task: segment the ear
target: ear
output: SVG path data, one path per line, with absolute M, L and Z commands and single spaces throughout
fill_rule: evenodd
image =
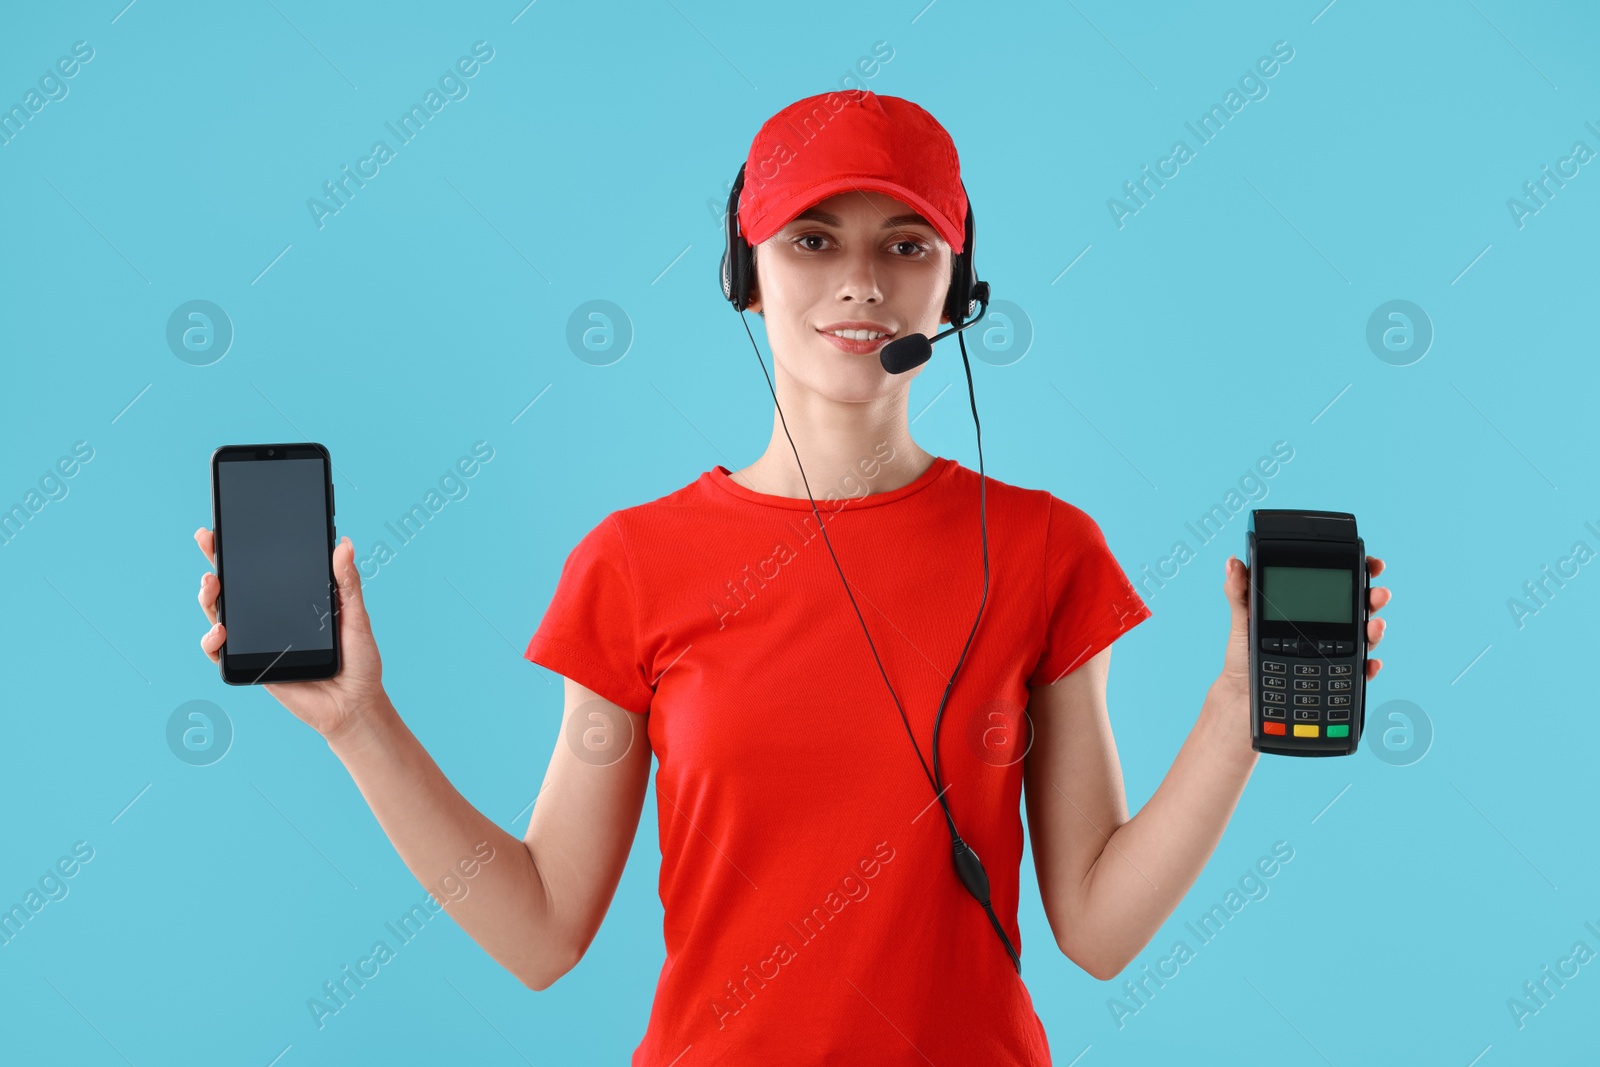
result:
M 750 283 L 749 295 L 746 310 L 755 312 L 759 314 L 763 313 L 759 294 L 758 273 L 756 266 L 756 250 L 752 248 Z
M 952 324 L 952 320 L 948 312 L 942 311 L 938 322 L 942 325 Z M 951 284 L 947 289 L 945 296 L 947 303 L 951 291 L 954 287 L 953 280 Z

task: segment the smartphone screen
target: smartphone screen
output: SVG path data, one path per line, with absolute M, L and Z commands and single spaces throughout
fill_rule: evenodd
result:
M 331 461 L 322 445 L 298 444 L 224 446 L 213 455 L 214 528 L 217 569 L 222 588 L 218 611 L 227 635 L 220 655 L 223 679 L 233 685 L 332 677 L 338 670 L 336 605 L 331 560 L 333 533 Z

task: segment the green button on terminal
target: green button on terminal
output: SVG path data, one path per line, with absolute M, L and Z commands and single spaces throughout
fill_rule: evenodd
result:
M 1330 737 L 1347 737 L 1349 728 L 1347 724 L 1345 725 L 1328 725 L 1326 736 Z

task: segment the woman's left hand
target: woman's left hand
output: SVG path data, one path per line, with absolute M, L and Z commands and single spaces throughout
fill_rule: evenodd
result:
M 1248 566 L 1231 555 L 1226 562 L 1225 592 L 1230 603 L 1232 619 L 1224 666 L 1220 681 L 1248 695 L 1250 684 L 1248 634 L 1250 582 Z M 1371 657 L 1371 651 L 1377 647 L 1386 632 L 1386 619 L 1369 618 L 1367 625 L 1368 658 L 1366 662 L 1366 678 L 1371 681 L 1382 668 L 1382 660 Z M 1392 594 L 1389 588 L 1373 586 L 1369 590 L 1369 614 L 1375 614 L 1392 599 Z M 1385 565 L 1380 558 L 1366 556 L 1369 576 L 1374 578 L 1382 572 Z

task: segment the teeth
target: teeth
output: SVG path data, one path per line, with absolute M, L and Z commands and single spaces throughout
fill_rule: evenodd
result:
M 882 332 L 866 330 L 836 330 L 829 332 L 836 336 L 846 339 L 862 341 L 871 340 L 887 336 L 887 334 Z

